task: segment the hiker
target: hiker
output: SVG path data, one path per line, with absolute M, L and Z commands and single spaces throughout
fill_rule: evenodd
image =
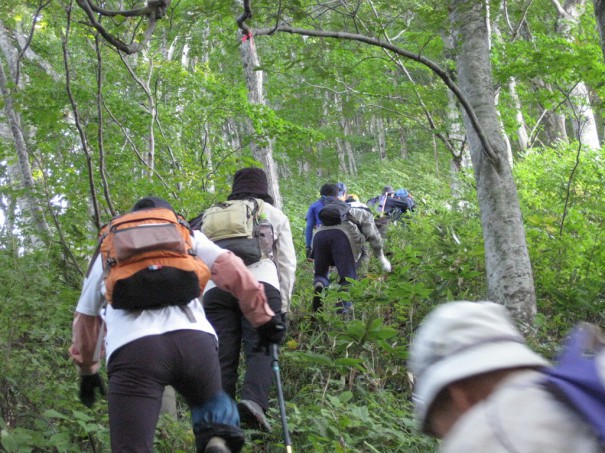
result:
M 361 257 L 363 244 L 367 241 L 385 272 L 391 272 L 391 265 L 384 255 L 383 248 L 383 242 L 375 226 L 372 213 L 365 208 L 353 207 L 338 199 L 341 191 L 336 184 L 326 186 L 326 202 L 319 214 L 320 218 L 328 207 L 334 206 L 342 209 L 341 217 L 328 223 L 326 219 L 322 220 L 322 224 L 317 230 L 313 238 L 314 280 L 314 287 L 313 310 L 317 311 L 321 306 L 321 293 L 329 284 L 329 274 L 330 266 L 335 266 L 339 276 L 338 283 L 342 286 L 348 285 L 347 278 L 357 280 L 357 272 L 358 262 Z M 350 303 L 346 303 L 343 313 L 347 313 L 350 308 Z M 346 191 L 342 196 L 346 199 Z
M 328 196 L 328 193 L 332 184 L 326 183 L 320 189 L 320 198 L 309 206 L 306 216 L 305 241 L 306 247 L 306 257 L 308 261 L 312 261 L 312 240 L 314 231 L 322 224 L 318 216 L 319 212 L 323 207 Z M 337 195 L 343 196 L 346 192 L 346 186 L 341 182 L 337 183 L 338 191 Z
M 463 302 L 444 303 L 427 316 L 412 341 L 409 366 L 416 379 L 413 395 L 415 413 L 421 429 L 426 433 L 441 439 L 440 451 L 444 453 L 505 452 L 593 453 L 605 451 L 598 443 L 595 431 L 570 407 L 544 385 L 545 376 L 552 369 L 547 361 L 530 349 L 517 329 L 504 306 L 490 302 Z
M 388 227 L 391 223 L 399 220 L 402 214 L 410 210 L 410 206 L 407 200 L 398 199 L 395 195 L 395 191 L 392 186 L 386 185 L 383 189 L 382 194 L 367 201 L 368 206 L 375 210 L 376 216 L 375 222 L 378 230 L 380 233 L 382 238 L 386 239 Z
M 400 188 L 395 191 L 394 198 L 396 200 L 401 200 L 407 204 L 407 208 L 402 209 L 402 214 L 408 211 L 413 212 L 416 205 L 414 200 L 411 194 L 408 190 L 404 188 Z
M 96 400 L 96 393 L 106 393 L 99 371 L 103 336 L 107 359 L 109 424 L 112 452 L 151 452 L 165 386 L 172 385 L 190 407 L 197 452 L 227 453 L 240 451 L 244 441 L 243 431 L 239 427 L 239 417 L 235 402 L 221 389 L 217 338 L 198 297 L 182 299 L 181 289 L 193 286 L 198 295 L 209 277 L 216 286 L 232 292 L 241 302 L 242 308 L 252 325 L 256 327 L 264 345 L 280 342 L 284 335 L 281 320 L 269 307 L 263 287 L 232 252 L 220 248 L 199 232 L 189 230 L 180 220 L 177 225 L 187 229 L 178 232 L 184 239 L 180 260 L 186 260 L 195 269 L 174 284 L 174 293 L 156 289 L 178 270 L 166 251 L 167 242 L 162 243 L 164 249 L 130 253 L 138 259 L 126 261 L 125 254 L 145 241 L 152 242 L 167 237 L 174 242 L 174 237 L 150 234 L 149 225 L 164 230 L 172 224 L 161 222 L 118 230 L 118 221 L 137 217 L 157 218 L 166 213 L 177 219 L 171 205 L 163 199 L 151 196 L 140 199 L 129 213 L 113 219 L 103 234 L 100 249 L 91 262 L 76 309 L 73 324 L 73 342 L 68 351 L 80 374 L 80 400 L 90 408 Z M 150 263 L 126 279 L 127 268 L 140 264 L 144 256 L 149 257 Z M 157 272 L 165 280 L 144 282 L 138 279 Z M 121 232 L 132 241 L 118 240 L 115 231 Z M 150 294 L 146 299 L 134 294 L 138 292 Z M 122 278 L 114 281 L 119 272 Z
M 235 398 L 241 349 L 243 344 L 246 366 L 238 405 L 243 426 L 271 432 L 271 426 L 265 415 L 269 406 L 269 393 L 272 381 L 271 359 L 267 352 L 258 348 L 259 337 L 253 326 L 245 317 L 237 297 L 214 285 L 212 281 L 207 285 L 203 298 L 203 305 L 209 320 L 216 330 L 219 338 L 219 355 L 223 388 L 231 397 Z M 263 285 L 269 305 L 274 312 L 280 314 L 285 325 L 287 313 L 289 309 L 295 277 L 296 257 L 289 220 L 282 211 L 273 206 L 273 199 L 268 193 L 268 184 L 265 172 L 259 168 L 245 168 L 237 171 L 234 176 L 231 193 L 227 200 L 245 200 L 251 197 L 262 203 L 261 216 L 273 226 L 273 259 L 263 257 L 248 265 L 248 270 Z M 202 231 L 205 229 L 203 220 Z

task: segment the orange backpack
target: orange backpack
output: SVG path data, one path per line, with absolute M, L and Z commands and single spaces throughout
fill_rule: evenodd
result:
M 127 213 L 112 219 L 109 224 L 101 228 L 99 244 L 103 264 L 106 293 L 105 298 L 114 308 L 135 310 L 157 308 L 174 305 L 185 305 L 200 295 L 209 279 L 210 272 L 207 266 L 195 253 L 192 246 L 192 231 L 183 217 L 166 208 L 152 208 Z

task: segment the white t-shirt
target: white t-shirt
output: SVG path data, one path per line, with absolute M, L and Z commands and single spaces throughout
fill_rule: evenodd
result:
M 103 273 L 101 257 L 99 255 L 93 264 L 90 272 L 84 282 L 83 289 L 76 310 L 83 314 L 93 316 L 101 314 L 107 326 L 107 334 L 105 338 L 106 355 L 108 362 L 112 353 L 122 346 L 142 337 L 161 334 L 177 330 L 196 330 L 216 334 L 206 317 L 200 300 L 194 299 L 188 305 L 195 318 L 195 322 L 191 322 L 184 310 L 177 306 L 169 306 L 161 309 L 132 311 L 112 308 L 110 304 L 105 307 Z M 193 247 L 196 253 L 211 270 L 217 257 L 226 251 L 215 244 L 199 231 L 194 231 Z

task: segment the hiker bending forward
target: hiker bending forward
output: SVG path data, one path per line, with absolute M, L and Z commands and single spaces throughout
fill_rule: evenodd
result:
M 172 385 L 183 397 L 190 408 L 197 452 L 211 451 L 220 452 L 240 451 L 244 440 L 243 432 L 239 427 L 239 417 L 234 401 L 222 391 L 221 386 L 217 339 L 213 328 L 206 318 L 200 301 L 196 298 L 184 306 L 167 305 L 161 308 L 136 310 L 116 309 L 110 304 L 105 305 L 105 290 L 102 257 L 98 254 L 90 266 L 76 310 L 73 325 L 73 343 L 68 351 L 79 370 L 81 378 L 80 400 L 89 407 L 94 403 L 96 391 L 105 392 L 99 373 L 99 352 L 104 333 L 107 359 L 109 419 L 112 452 L 152 452 L 154 436 L 165 386 Z M 201 233 L 195 231 L 192 243 L 195 254 L 201 258 L 210 271 L 210 276 L 216 286 L 235 295 L 241 302 L 241 309 L 253 327 L 257 327 L 265 344 L 280 341 L 283 335 L 274 313 L 268 305 L 263 287 L 246 268 L 240 258 L 214 244 Z M 138 201 L 132 211 L 154 208 L 172 208 L 168 202 L 156 197 L 147 197 Z M 168 301 L 172 295 L 164 294 Z
M 231 397 L 236 398 L 241 345 L 247 363 L 240 391 L 240 399 L 238 406 L 243 426 L 269 431 L 271 427 L 265 415 L 269 405 L 269 393 L 272 382 L 271 358 L 266 351 L 258 348 L 258 332 L 242 310 L 238 295 L 226 291 L 211 281 L 207 286 L 203 298 L 204 307 L 208 318 L 216 330 L 219 338 L 219 354 L 223 388 Z M 285 326 L 295 278 L 296 257 L 289 220 L 283 212 L 272 205 L 274 200 L 268 193 L 268 186 L 266 174 L 261 168 L 242 168 L 235 173 L 231 193 L 227 200 L 245 200 L 252 197 L 263 201 L 262 214 L 263 220 L 271 224 L 273 231 L 273 259 L 264 256 L 257 261 L 248 264 L 248 270 L 263 285 L 269 305 L 274 312 L 280 314 Z
M 596 433 L 585 420 L 560 398 L 548 390 L 545 384 L 545 374 L 551 365 L 526 345 L 504 306 L 490 302 L 451 302 L 440 306 L 425 319 L 412 342 L 409 366 L 416 379 L 413 397 L 417 421 L 424 432 L 442 439 L 440 453 L 508 453 L 512 452 L 587 453 L 604 452 L 603 446 L 599 446 Z
M 318 310 L 321 305 L 321 298 L 316 295 L 329 285 L 329 276 L 330 266 L 335 266 L 339 276 L 339 284 L 348 285 L 347 278 L 357 280 L 357 263 L 362 256 L 362 248 L 367 241 L 385 272 L 391 272 L 391 265 L 384 255 L 383 248 L 383 241 L 375 225 L 373 215 L 368 209 L 360 207 L 350 207 L 347 214 L 347 218 L 337 225 L 321 225 L 317 230 L 313 238 L 314 280 L 314 288 L 316 296 L 313 301 L 313 310 Z M 326 203 L 344 203 L 338 198 L 339 194 L 337 185 L 333 185 Z

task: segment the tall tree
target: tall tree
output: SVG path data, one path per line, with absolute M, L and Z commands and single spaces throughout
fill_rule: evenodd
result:
M 516 319 L 528 325 L 532 323 L 536 310 L 535 288 L 516 188 L 506 153 L 506 144 L 502 135 L 494 99 L 485 4 L 481 1 L 473 0 L 452 0 L 450 14 L 451 23 L 456 45 L 458 81 L 461 89 L 471 104 L 488 139 L 489 149 L 479 136 L 466 111 L 464 116 L 477 188 L 484 238 L 489 298 L 508 306 L 515 315 Z
M 242 41 L 240 49 L 248 92 L 248 100 L 252 105 L 261 106 L 266 106 L 264 90 L 264 75 L 262 70 L 260 70 L 260 63 L 253 35 L 244 23 L 251 13 L 248 6 L 244 5 L 245 12 L 239 17 L 237 21 L 242 31 Z M 272 138 L 264 138 L 264 143 L 259 143 L 255 137 L 253 129 L 248 122 L 249 136 L 253 138 L 250 144 L 253 156 L 263 165 L 268 180 L 269 192 L 273 199 L 275 207 L 282 208 L 282 200 L 279 188 L 279 182 L 277 170 L 273 156 L 273 151 Z

